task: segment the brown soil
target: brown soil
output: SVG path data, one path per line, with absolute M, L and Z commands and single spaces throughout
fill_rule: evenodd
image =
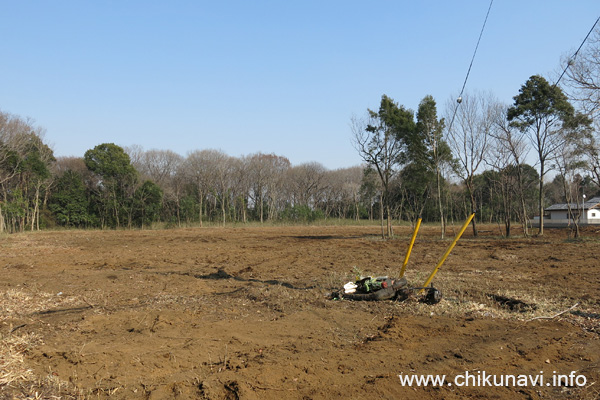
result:
M 377 227 L 283 227 L 205 228 L 144 231 L 75 231 L 31 233 L 0 237 L 0 338 L 36 334 L 39 340 L 24 350 L 24 366 L 34 374 L 0 388 L 0 397 L 97 398 L 148 399 L 175 398 L 238 399 L 333 399 L 398 398 L 597 399 L 600 392 L 600 233 L 586 230 L 584 240 L 568 240 L 565 230 L 548 230 L 543 238 L 500 238 L 498 227 L 487 225 L 477 239 L 467 230 L 434 281 L 445 297 L 439 305 L 426 305 L 413 298 L 406 301 L 358 302 L 326 299 L 325 294 L 351 280 L 357 268 L 365 275 L 398 275 L 412 231 L 410 227 L 396 227 L 397 240 L 380 240 Z M 467 370 L 472 375 L 538 375 L 543 371 L 545 384 L 501 387 L 403 387 L 398 374 L 446 374 L 449 380 Z M 438 226 L 422 227 L 405 276 L 414 287 L 422 284 L 451 241 L 438 239 Z M 567 374 L 585 375 L 585 385 L 550 387 L 553 374 Z M 449 228 L 450 238 L 459 229 Z

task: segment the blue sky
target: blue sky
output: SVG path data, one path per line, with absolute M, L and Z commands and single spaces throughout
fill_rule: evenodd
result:
M 136 144 L 146 149 L 170 149 L 182 155 L 197 149 L 218 148 L 235 157 L 261 151 L 288 157 L 294 165 L 315 160 L 330 169 L 353 166 L 362 162 L 351 143 L 350 118 L 377 108 L 383 93 L 414 111 L 424 95 L 433 94 L 441 113 L 447 100 L 460 91 L 489 5 L 488 0 L 422 1 L 210 1 L 0 1 L 0 110 L 30 118 L 46 130 L 46 139 L 58 156 L 81 156 L 99 143 L 111 142 L 124 146 Z M 596 0 L 531 0 L 527 1 L 495 0 L 467 85 L 467 90 L 487 90 L 508 104 L 531 74 L 554 76 L 560 67 L 560 57 L 574 52 L 600 14 L 600 3 Z

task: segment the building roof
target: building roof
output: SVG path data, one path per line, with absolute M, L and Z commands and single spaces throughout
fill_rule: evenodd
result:
M 600 206 L 600 197 L 595 197 L 588 200 L 583 204 L 583 210 L 591 209 Z M 569 209 L 569 203 L 563 203 L 561 204 L 555 204 L 545 209 L 545 211 L 561 211 Z M 581 209 L 581 204 L 570 203 L 570 209 L 575 210 Z

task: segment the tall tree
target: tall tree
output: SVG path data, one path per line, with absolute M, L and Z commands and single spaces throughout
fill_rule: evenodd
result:
M 152 149 L 144 152 L 138 155 L 134 153 L 136 161 L 132 161 L 132 164 L 139 173 L 142 176 L 152 181 L 164 189 L 168 184 L 171 179 L 176 173 L 177 169 L 183 161 L 183 157 L 176 153 L 170 150 L 160 150 Z M 127 148 L 128 155 L 132 148 Z
M 251 193 L 255 214 L 257 214 L 261 223 L 264 223 L 264 209 L 267 192 L 267 182 L 273 173 L 273 169 L 271 167 L 271 162 L 276 155 L 268 155 L 259 152 L 249 156 L 248 161 L 248 166 L 252 188 Z
M 416 133 L 414 143 L 413 159 L 433 173 L 435 177 L 436 195 L 441 227 L 441 238 L 443 239 L 445 235 L 445 228 L 446 224 L 442 199 L 442 168 L 444 163 L 451 164 L 453 160 L 450 148 L 443 137 L 443 131 L 445 127 L 445 119 L 438 119 L 436 102 L 432 96 L 428 95 L 420 102 L 417 114 Z
M 286 157 L 274 155 L 270 155 L 268 159 L 269 160 L 270 172 L 267 176 L 266 184 L 267 188 L 268 210 L 268 219 L 271 220 L 275 219 L 278 215 L 278 213 L 284 210 L 288 200 L 285 197 L 286 178 L 291 167 L 291 163 Z
M 287 188 L 289 196 L 293 206 L 305 206 L 312 208 L 319 204 L 320 196 L 327 185 L 325 178 L 326 169 L 322 164 L 315 162 L 308 162 L 292 167 L 287 170 Z
M 40 228 L 40 202 L 43 189 L 46 192 L 52 181 L 52 176 L 50 168 L 50 164 L 55 161 L 52 150 L 42 141 L 41 134 L 32 133 L 26 135 L 26 143 L 20 175 L 22 183 L 30 203 L 28 215 L 30 219 L 29 223 L 32 231 Z
M 383 231 L 383 208 L 387 215 L 387 226 L 384 236 L 392 237 L 393 233 L 391 221 L 392 217 L 391 208 L 391 184 L 399 169 L 399 166 L 407 162 L 408 148 L 408 143 L 415 130 L 415 125 L 413 112 L 399 105 L 389 97 L 383 94 L 378 112 L 368 109 L 367 120 L 353 118 L 352 125 L 355 147 L 364 161 L 378 173 L 383 189 L 380 200 L 383 205 L 380 213 Z
M 46 199 L 47 190 L 52 178 L 50 171 L 51 165 L 54 161 L 53 152 L 43 141 L 43 129 L 35 126 L 32 120 L 23 118 L 0 111 L 0 232 L 9 231 L 23 230 L 27 227 L 31 229 L 39 229 L 40 223 L 40 212 L 42 195 Z
M 18 175 L 22 161 L 20 155 L 25 145 L 24 135 L 30 131 L 31 127 L 23 120 L 16 116 L 0 111 L 0 187 L 1 191 L 0 206 L 0 233 L 10 230 L 7 221 L 8 216 L 7 212 L 10 208 L 11 194 L 16 194 L 15 188 L 9 182 Z
M 220 152 L 213 150 L 197 150 L 189 153 L 185 161 L 185 169 L 186 175 L 190 181 L 194 183 L 196 190 L 198 206 L 198 217 L 201 228 L 203 224 L 204 206 L 205 200 L 208 192 L 214 188 L 215 184 L 215 176 L 213 172 L 211 160 L 216 157 L 221 157 Z
M 58 224 L 68 227 L 83 227 L 88 226 L 91 221 L 89 213 L 89 200 L 87 196 L 86 189 L 82 176 L 76 171 L 70 169 L 61 174 L 57 179 L 54 186 L 52 194 L 49 199 L 49 208 Z
M 503 171 L 511 170 L 511 174 L 501 174 L 507 184 L 514 175 L 516 179 L 517 196 L 520 203 L 518 214 L 522 225 L 524 237 L 529 235 L 529 220 L 525 197 L 525 179 L 523 168 L 525 159 L 528 153 L 528 148 L 524 133 L 510 125 L 507 118 L 508 106 L 498 103 L 494 107 L 494 127 L 491 131 L 492 139 L 491 152 L 488 158 L 488 163 L 498 170 Z M 510 236 L 510 218 L 504 222 L 507 226 L 506 236 Z M 504 192 L 508 196 L 512 196 L 512 190 Z
M 129 195 L 133 195 L 134 188 L 137 178 L 137 172 L 131 164 L 129 156 L 121 147 L 111 143 L 103 143 L 87 151 L 84 156 L 84 161 L 88 169 L 98 175 L 100 179 L 97 186 L 94 189 L 99 196 L 104 221 L 103 226 L 107 224 L 113 226 L 118 227 L 122 226 L 125 220 L 127 202 L 132 200 Z
M 514 105 L 508 109 L 507 116 L 512 125 L 526 134 L 532 144 L 537 156 L 539 171 L 539 187 L 538 208 L 540 219 L 539 234 L 543 236 L 544 220 L 544 177 L 551 168 L 548 163 L 555 155 L 559 149 L 565 145 L 570 133 L 582 127 L 589 126 L 590 121 L 584 117 L 575 113 L 574 109 L 561 89 L 555 85 L 550 85 L 546 79 L 538 75 L 533 75 L 521 88 L 518 95 L 514 97 Z
M 586 44 L 578 53 L 575 58 L 565 57 L 563 63 L 567 69 L 563 81 L 564 87 L 569 97 L 578 108 L 592 119 L 594 128 L 593 134 L 585 138 L 586 144 L 583 151 L 586 157 L 595 183 L 600 187 L 600 27 L 597 27 L 588 39 Z
M 566 70 L 564 85 L 569 96 L 578 106 L 585 113 L 593 117 L 600 115 L 600 26 L 593 31 L 586 44 L 576 56 L 576 58 L 566 57 L 563 60 Z
M 482 93 L 463 95 L 461 106 L 456 109 L 453 101 L 449 101 L 447 105 L 447 112 L 452 113 L 457 110 L 454 124 L 448 132 L 448 142 L 455 157 L 458 161 L 455 171 L 460 178 L 465 182 L 472 212 L 478 208 L 475 196 L 475 183 L 474 178 L 484 161 L 489 143 L 488 139 L 493 123 L 492 105 L 493 101 L 491 95 Z M 473 234 L 477 237 L 476 218 L 472 218 Z

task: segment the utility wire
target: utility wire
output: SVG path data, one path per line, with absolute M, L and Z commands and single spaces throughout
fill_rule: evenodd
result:
M 554 85 L 556 87 L 566 72 L 573 63 L 575 60 L 579 52 L 600 20 L 600 16 L 598 18 L 593 25 L 577 50 L 573 55 L 567 62 L 567 64 L 562 73 Z
M 457 101 L 451 122 L 448 128 L 448 131 L 451 131 L 452 126 L 459 106 L 460 106 L 462 99 L 462 95 L 466 86 L 467 81 L 474 61 L 482 36 L 488 19 L 489 15 L 493 2 L 493 0 L 491 0 L 489 5 L 483 25 L 481 29 L 477 43 L 470 63 L 463 85 Z

